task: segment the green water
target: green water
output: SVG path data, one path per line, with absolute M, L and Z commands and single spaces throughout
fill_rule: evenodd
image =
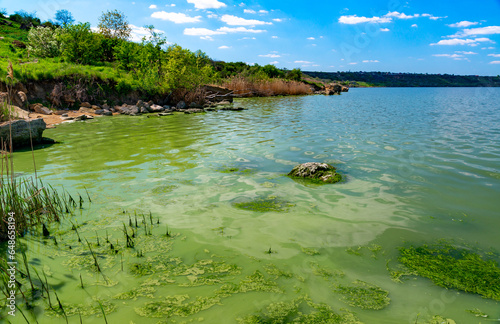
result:
M 416 323 L 424 323 L 436 314 L 462 323 L 486 322 L 465 310 L 478 308 L 492 319 L 500 318 L 500 303 L 480 296 L 438 287 L 428 279 L 412 276 L 400 283 L 393 281 L 387 268 L 397 269 L 398 246 L 432 244 L 443 238 L 457 245 L 489 251 L 498 247 L 500 180 L 500 89 L 480 89 L 355 89 L 339 97 L 314 96 L 239 100 L 236 104 L 249 109 L 241 112 L 221 112 L 196 115 L 177 115 L 159 118 L 133 117 L 100 118 L 82 123 L 64 124 L 43 134 L 62 143 L 34 151 L 39 178 L 55 187 L 67 189 L 75 197 L 88 191 L 92 200 L 57 227 L 49 227 L 59 244 L 34 236 L 21 240 L 27 247 L 31 265 L 45 272 L 67 312 L 70 323 L 79 323 L 79 312 L 85 323 L 105 323 L 96 297 L 104 307 L 108 323 L 230 323 L 265 310 L 270 304 L 290 301 L 302 297 L 317 304 L 326 302 L 337 314 L 353 313 L 361 323 Z M 327 162 L 334 165 L 348 180 L 339 184 L 319 186 L 296 182 L 284 176 L 297 164 L 310 161 Z M 351 305 L 338 290 L 338 286 L 352 286 L 358 280 L 387 292 L 391 301 L 375 310 Z M 47 299 L 38 299 L 34 308 L 39 323 L 66 323 L 65 318 L 47 310 Z M 237 208 L 238 204 L 257 199 L 279 201 L 282 210 L 260 211 Z M 33 174 L 31 152 L 15 153 L 16 173 Z M 123 223 L 131 236 L 130 219 L 136 232 L 133 248 L 126 248 Z M 103 273 L 97 272 L 85 238 L 90 242 Z M 301 301 L 300 310 L 308 314 L 315 310 Z M 25 323 L 19 313 L 11 323 Z M 71 224 L 77 225 L 81 244 Z M 106 235 L 117 251 L 111 251 Z

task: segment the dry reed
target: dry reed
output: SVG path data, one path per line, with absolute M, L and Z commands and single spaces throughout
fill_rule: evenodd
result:
M 231 90 L 234 91 L 234 95 L 239 97 L 272 96 L 301 95 L 308 95 L 313 93 L 313 89 L 308 85 L 301 82 L 280 79 L 258 80 L 252 80 L 240 77 L 234 77 L 223 82 L 222 86 Z

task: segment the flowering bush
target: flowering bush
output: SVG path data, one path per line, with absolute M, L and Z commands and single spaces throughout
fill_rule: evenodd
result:
M 36 28 L 31 28 L 28 35 L 28 49 L 31 55 L 43 58 L 50 57 L 58 57 L 61 53 L 62 42 L 61 41 L 61 35 L 63 31 L 59 28 L 54 28 L 38 27 Z

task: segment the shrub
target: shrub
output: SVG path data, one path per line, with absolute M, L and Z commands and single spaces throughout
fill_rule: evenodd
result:
M 61 37 L 62 31 L 58 28 L 55 29 L 46 27 L 38 27 L 30 29 L 28 36 L 28 50 L 32 55 L 44 58 L 49 57 L 56 57 L 61 55 Z
M 89 65 L 94 64 L 100 60 L 102 53 L 99 38 L 91 31 L 89 23 L 81 23 L 74 25 L 70 25 L 65 28 L 66 32 L 62 35 L 63 45 L 63 55 L 67 61 L 80 64 Z

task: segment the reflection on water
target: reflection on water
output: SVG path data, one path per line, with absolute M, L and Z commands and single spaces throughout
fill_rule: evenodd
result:
M 400 284 L 392 281 L 386 268 L 387 260 L 398 258 L 396 247 L 405 243 L 431 243 L 443 238 L 485 249 L 498 246 L 500 175 L 500 112 L 497 101 L 500 89 L 352 89 L 349 94 L 332 97 L 319 96 L 247 99 L 239 101 L 249 110 L 238 112 L 221 112 L 198 115 L 178 115 L 160 118 L 115 117 L 59 126 L 44 135 L 62 143 L 35 152 L 39 176 L 56 187 L 63 186 L 73 193 L 86 188 L 93 198 L 93 204 L 72 220 L 83 225 L 79 234 L 94 240 L 106 232 L 116 240 L 123 240 L 122 228 L 137 215 L 154 215 L 151 238 L 147 228 L 139 230 L 136 250 L 124 249 L 118 254 L 123 259 L 103 254 L 102 261 L 112 282 L 92 285 L 84 298 L 74 293 L 82 270 L 87 281 L 101 281 L 74 253 L 87 253 L 70 230 L 66 244 L 73 250 L 40 245 L 35 239 L 29 243 L 31 255 L 39 254 L 54 284 L 60 284 L 59 296 L 76 305 L 95 295 L 109 303 L 109 322 L 157 323 L 168 315 L 179 322 L 190 320 L 212 323 L 230 323 L 261 310 L 273 302 L 290 300 L 307 295 L 316 303 L 324 302 L 336 309 L 347 308 L 367 323 L 414 323 L 418 312 L 423 320 L 437 314 L 465 323 L 478 322 L 466 309 L 478 308 L 495 318 L 500 317 L 498 303 L 475 296 L 442 289 L 423 279 Z M 389 291 L 390 305 L 380 311 L 358 309 L 343 302 L 334 292 L 336 284 L 349 284 L 359 279 Z M 284 177 L 294 165 L 310 161 L 329 162 L 348 178 L 345 183 L 325 186 L 305 185 Z M 175 299 L 183 305 L 201 295 L 208 299 L 188 304 L 200 310 L 183 317 L 176 313 L 164 313 L 157 319 L 144 318 L 146 305 L 162 308 L 169 305 L 146 303 L 186 294 L 192 299 Z M 286 211 L 261 212 L 234 208 L 235 201 L 256 199 L 260 197 L 276 197 L 292 203 Z M 276 272 L 280 294 L 269 287 L 243 293 L 246 278 L 258 270 L 271 279 Z M 32 171 L 31 152 L 16 153 L 16 172 Z M 229 295 L 214 292 L 227 282 L 240 283 L 239 290 Z M 138 287 L 147 287 L 124 301 L 112 297 Z M 232 264 L 241 270 L 221 274 L 221 263 Z M 218 271 L 195 262 L 208 259 L 219 264 Z M 40 315 L 39 323 L 55 323 L 59 320 Z M 131 267 L 140 263 L 142 274 L 135 276 Z M 164 237 L 169 230 L 178 235 L 169 242 Z M 268 267 L 289 271 L 291 277 L 275 271 Z M 141 249 L 145 257 L 137 258 L 137 249 Z M 98 323 L 97 313 L 88 316 Z M 210 273 L 210 283 L 201 273 Z

